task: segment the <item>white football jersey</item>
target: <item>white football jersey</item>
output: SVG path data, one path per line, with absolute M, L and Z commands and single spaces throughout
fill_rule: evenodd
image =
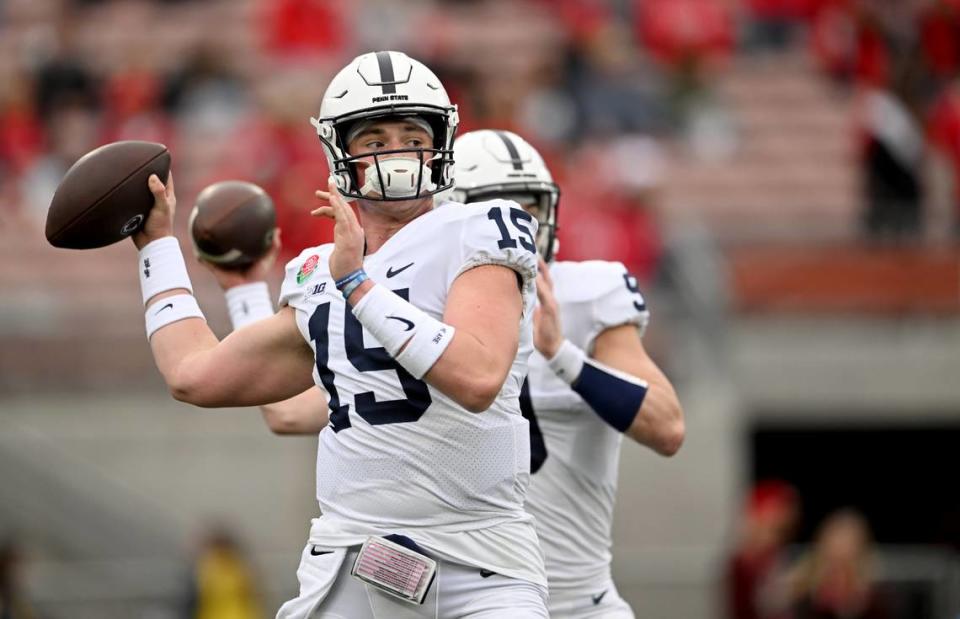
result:
M 547 460 L 531 481 L 526 507 L 534 515 L 546 562 L 551 592 L 564 589 L 598 592 L 610 581 L 611 533 L 622 434 L 603 421 L 578 394 L 554 374 L 540 354 L 535 350 L 530 359 L 529 381 L 531 399 L 547 448 Z M 607 328 L 634 323 L 643 335 L 649 315 L 635 278 L 619 263 L 599 261 L 554 262 L 550 267 L 565 337 L 589 354 L 593 352 L 595 338 Z
M 406 372 L 358 321 L 334 284 L 327 265 L 333 244 L 308 249 L 288 264 L 279 304 L 294 307 L 299 330 L 315 352 L 314 382 L 328 393 L 330 423 L 320 434 L 317 464 L 317 496 L 323 515 L 314 521 L 310 541 L 324 546 L 347 546 L 362 543 L 368 535 L 403 533 L 444 558 L 545 585 L 543 562 L 532 519 L 522 507 L 530 476 L 528 424 L 520 415 L 519 395 L 532 347 L 532 313 L 536 297 L 535 220 L 510 201 L 497 200 L 452 208 L 438 208 L 406 224 L 375 253 L 364 257 L 364 268 L 374 282 L 387 287 L 436 319 L 442 319 L 451 284 L 465 270 L 490 263 L 515 269 L 521 282 L 523 303 L 518 355 L 498 397 L 489 410 L 479 414 L 468 412 L 444 394 Z

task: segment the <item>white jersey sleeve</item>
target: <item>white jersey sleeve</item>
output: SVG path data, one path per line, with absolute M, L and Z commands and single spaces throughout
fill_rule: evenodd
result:
M 277 308 L 288 306 L 296 307 L 301 303 L 311 290 L 309 286 L 305 288 L 303 284 L 309 280 L 320 265 L 321 255 L 323 260 L 328 260 L 328 251 L 330 244 L 321 246 L 304 249 L 298 256 L 289 261 L 286 265 Z M 322 265 L 322 270 L 326 271 L 326 265 Z
M 593 343 L 597 336 L 607 329 L 627 324 L 636 324 L 642 337 L 649 321 L 649 312 L 644 298 L 640 291 L 637 279 L 627 271 L 624 265 L 618 262 L 589 261 L 580 264 L 584 271 L 581 277 L 587 280 L 593 290 L 590 312 L 592 323 L 585 339 L 592 353 Z
M 464 220 L 459 243 L 461 254 L 461 265 L 457 275 L 478 266 L 489 265 L 499 265 L 513 269 L 519 275 L 523 297 L 525 315 L 531 309 L 536 297 L 535 282 L 537 271 L 537 256 L 535 242 L 538 226 L 537 220 L 513 202 L 504 200 L 489 201 L 457 207 L 471 212 Z

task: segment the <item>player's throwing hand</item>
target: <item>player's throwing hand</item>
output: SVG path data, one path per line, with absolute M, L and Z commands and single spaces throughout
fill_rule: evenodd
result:
M 170 172 L 165 185 L 155 173 L 148 178 L 148 186 L 154 197 L 155 202 L 141 230 L 131 236 L 137 249 L 141 249 L 153 240 L 173 235 L 173 224 L 176 202 L 172 172 Z
M 338 191 L 334 177 L 330 175 L 328 182 L 328 191 L 317 190 L 315 194 L 318 198 L 328 201 L 329 206 L 322 206 L 312 211 L 311 215 L 329 218 L 335 220 L 334 233 L 334 243 L 335 247 L 329 258 L 329 268 L 331 276 L 335 279 L 339 279 L 363 267 L 364 241 L 364 233 L 352 208 Z

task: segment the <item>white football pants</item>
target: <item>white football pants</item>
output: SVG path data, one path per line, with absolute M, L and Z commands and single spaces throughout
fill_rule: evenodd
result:
M 635 615 L 630 607 L 619 594 L 614 583 L 610 581 L 605 587 L 598 591 L 562 591 L 550 590 L 549 606 L 550 616 L 553 619 L 635 619 Z
M 351 576 L 350 571 L 357 556 L 358 548 L 325 549 L 308 543 L 303 552 L 297 574 L 300 585 L 299 596 L 282 605 L 277 614 L 278 619 L 547 619 L 547 590 L 536 584 L 487 572 L 484 578 L 480 569 L 439 559 L 435 579 L 422 606 L 397 599 Z

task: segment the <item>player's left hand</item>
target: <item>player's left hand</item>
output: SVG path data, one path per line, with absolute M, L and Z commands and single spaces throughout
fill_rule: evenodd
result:
M 230 269 L 222 267 L 198 257 L 197 260 L 212 273 L 221 289 L 225 291 L 237 286 L 266 280 L 272 266 L 282 246 L 280 238 L 280 229 L 277 228 L 271 246 L 261 258 L 245 269 Z
M 540 258 L 537 279 L 537 288 L 538 304 L 534 311 L 534 344 L 536 348 L 547 360 L 555 356 L 564 340 L 558 305 L 554 293 L 553 283 L 547 264 Z
M 335 220 L 334 233 L 334 241 L 335 247 L 329 259 L 330 274 L 334 279 L 338 280 L 363 266 L 363 258 L 365 235 L 353 210 L 337 189 L 334 177 L 331 175 L 328 182 L 328 191 L 316 190 L 315 195 L 319 198 L 328 202 L 330 206 L 322 206 L 312 211 L 311 215 L 329 218 Z

